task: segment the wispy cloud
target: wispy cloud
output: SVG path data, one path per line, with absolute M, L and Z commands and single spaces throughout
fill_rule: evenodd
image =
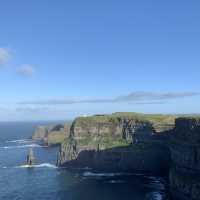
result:
M 76 99 L 78 100 L 66 98 L 67 99 L 50 99 L 38 101 L 29 101 L 21 102 L 18 104 L 31 105 L 61 105 L 74 104 L 93 103 L 126 103 L 145 104 L 160 104 L 165 102 L 163 101 L 174 99 L 178 99 L 195 96 L 200 95 L 200 93 L 198 92 L 171 92 L 161 93 L 153 92 L 137 91 L 131 93 L 127 95 L 122 95 L 117 97 L 111 98 L 106 98 L 86 99 Z
M 16 108 L 17 113 L 18 112 L 31 113 L 43 112 L 46 112 L 50 110 L 48 107 L 20 107 Z
M 52 114 L 57 114 L 61 113 L 60 114 L 64 113 L 65 114 L 69 112 L 76 112 L 76 110 L 63 108 L 59 108 L 47 106 L 41 106 L 36 105 L 32 106 L 27 106 L 19 107 L 15 108 L 15 110 L 17 113 L 32 114 L 43 114 L 47 113 Z
M 0 66 L 2 66 L 8 62 L 11 56 L 9 50 L 5 48 L 0 48 Z
M 29 77 L 33 75 L 35 71 L 35 70 L 32 65 L 28 64 L 24 64 L 20 66 L 17 72 L 19 72 L 17 73 L 23 76 Z
M 127 95 L 117 97 L 116 99 L 115 97 L 115 101 L 138 101 L 155 100 L 165 100 L 181 98 L 195 96 L 200 94 L 199 92 L 169 92 L 161 93 L 151 92 L 139 91 L 135 91 L 137 92 L 133 92 Z

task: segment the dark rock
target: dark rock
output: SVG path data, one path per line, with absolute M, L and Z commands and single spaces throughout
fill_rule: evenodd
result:
M 175 128 L 171 137 L 170 144 L 171 156 L 172 164 L 171 162 L 170 179 L 169 177 L 170 183 L 170 188 L 172 196 L 177 199 L 184 200 L 200 200 L 200 119 L 196 118 L 178 118 L 175 123 Z

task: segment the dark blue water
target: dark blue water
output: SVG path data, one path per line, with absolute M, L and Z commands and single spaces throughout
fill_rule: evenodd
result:
M 42 123 L 27 123 L 15 123 L 0 123 L 0 200 L 51 200 L 131 200 L 165 200 L 167 192 L 166 179 L 162 177 L 157 177 L 134 174 L 98 174 L 93 173 L 90 171 L 74 172 L 70 172 L 65 169 L 59 169 L 55 167 L 57 153 L 58 149 L 55 147 L 48 148 L 40 146 L 29 139 L 35 127 Z M 34 168 L 27 168 L 23 166 L 29 147 L 33 147 L 34 153 L 37 160 L 37 163 Z

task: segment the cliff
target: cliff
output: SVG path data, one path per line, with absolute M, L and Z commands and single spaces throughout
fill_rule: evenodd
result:
M 170 188 L 172 196 L 177 199 L 184 200 L 195 200 L 200 199 L 200 118 L 177 118 L 175 124 L 175 128 L 172 136 L 170 142 L 171 157 L 172 161 L 170 173 Z
M 39 126 L 39 128 L 38 126 L 32 135 L 32 139 L 35 140 L 40 140 L 46 137 L 48 134 L 51 128 L 52 127 L 43 126 Z
M 88 167 L 98 171 L 116 171 L 131 172 L 154 173 L 169 175 L 169 186 L 171 195 L 173 199 L 188 200 L 200 200 L 200 117 L 179 117 L 160 115 L 148 115 L 133 113 L 115 113 L 111 115 L 101 115 L 89 117 L 82 117 L 75 119 L 71 126 L 69 136 L 62 142 L 59 153 L 58 160 L 58 165 L 70 168 L 83 168 Z
M 60 144 L 68 137 L 69 137 L 70 128 L 70 124 L 68 123 L 63 124 L 65 125 L 60 124 L 56 125 L 45 126 L 41 126 L 37 127 L 32 136 L 32 139 L 35 140 L 39 140 L 43 142 L 44 144 L 49 146 L 51 145 L 55 145 Z
M 168 117 L 160 116 L 153 116 L 134 113 L 115 113 L 111 115 L 101 115 L 89 117 L 80 117 L 74 120 L 71 127 L 69 137 L 62 143 L 58 158 L 58 165 L 70 168 L 80 168 L 89 167 L 97 170 L 110 171 L 136 171 L 152 173 L 157 173 L 166 171 L 169 167 L 169 163 L 170 155 L 167 146 L 163 145 L 163 138 L 157 136 L 158 132 L 156 130 L 160 121 L 165 119 Z M 172 127 L 170 124 L 170 130 Z

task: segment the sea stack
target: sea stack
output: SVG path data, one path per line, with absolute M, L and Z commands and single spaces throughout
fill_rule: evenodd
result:
M 27 165 L 33 165 L 34 163 L 34 157 L 32 148 L 30 148 L 27 156 Z

